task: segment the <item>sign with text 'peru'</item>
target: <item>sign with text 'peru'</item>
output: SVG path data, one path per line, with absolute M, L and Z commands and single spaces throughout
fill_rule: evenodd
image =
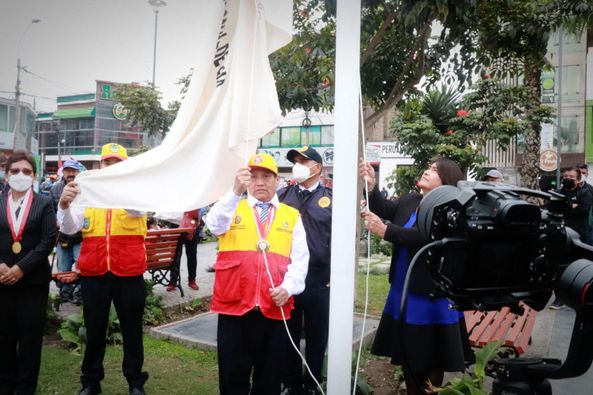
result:
M 282 118 L 268 55 L 290 41 L 292 28 L 292 0 L 212 0 L 205 11 L 195 16 L 196 22 L 202 29 L 197 37 L 179 37 L 186 45 L 185 50 L 199 53 L 190 85 L 174 123 L 161 145 L 149 151 L 104 169 L 82 172 L 77 179 L 82 192 L 74 203 L 81 206 L 105 208 L 117 207 L 149 211 L 187 211 L 205 206 L 221 197 L 232 185 L 236 170 L 246 165 L 248 157 L 255 152 L 259 139 L 272 130 L 281 122 Z

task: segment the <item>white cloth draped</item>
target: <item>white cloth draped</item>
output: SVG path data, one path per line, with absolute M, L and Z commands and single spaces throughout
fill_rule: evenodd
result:
M 292 21 L 292 0 L 219 0 L 218 13 L 201 19 L 203 48 L 192 47 L 189 37 L 187 51 L 197 51 L 203 54 L 196 65 L 188 91 L 175 120 L 162 144 L 147 152 L 104 169 L 83 172 L 76 178 L 81 190 L 73 205 L 103 208 L 122 208 L 149 211 L 169 211 L 182 212 L 206 206 L 221 197 L 231 186 L 237 169 L 246 165 L 248 157 L 255 152 L 258 140 L 277 126 L 282 120 L 273 76 L 269 65 L 268 54 L 288 43 L 291 39 Z

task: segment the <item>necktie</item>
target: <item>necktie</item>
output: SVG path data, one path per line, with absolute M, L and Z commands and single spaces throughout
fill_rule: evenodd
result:
M 260 209 L 259 215 L 260 221 L 261 224 L 265 223 L 268 217 L 269 211 L 270 203 L 258 203 L 256 204 Z
M 16 209 L 15 214 L 15 218 L 18 219 L 21 209 L 21 206 L 19 205 L 20 206 Z
M 301 190 L 302 196 L 306 198 L 310 196 L 312 193 L 312 192 L 306 189 L 302 189 L 304 190 Z

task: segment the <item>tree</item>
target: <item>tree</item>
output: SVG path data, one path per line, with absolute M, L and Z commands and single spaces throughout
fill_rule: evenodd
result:
M 480 63 L 491 66 L 493 74 L 502 75 L 523 75 L 523 85 L 531 91 L 526 98 L 530 101 L 524 105 L 524 117 L 531 126 L 523 131 L 525 146 L 523 162 L 520 171 L 522 184 L 530 188 L 537 188 L 537 178 L 539 174 L 539 158 L 541 125 L 540 102 L 541 91 L 540 84 L 541 72 L 547 63 L 545 57 L 550 34 L 558 27 L 565 24 L 571 26 L 573 31 L 577 31 L 590 22 L 593 9 L 592 1 L 558 0 L 483 0 L 477 2 L 474 11 L 464 15 L 462 19 L 468 30 L 467 39 L 461 42 L 461 52 L 464 58 L 473 58 Z
M 167 133 L 178 112 L 181 102 L 185 96 L 193 73 L 193 68 L 188 74 L 178 79 L 177 83 L 180 87 L 180 91 L 181 99 L 169 103 L 167 110 L 162 107 L 161 102 L 162 96 L 160 91 L 155 87 L 149 84 L 145 85 L 140 85 L 135 83 L 129 84 L 122 84 L 118 86 L 117 95 L 117 100 L 127 109 L 129 121 L 135 126 L 142 125 L 145 132 L 150 135 L 165 134 Z
M 425 77 L 430 83 L 440 79 L 444 62 L 463 31 L 457 22 L 459 14 L 471 6 L 474 0 L 404 0 L 363 0 L 361 27 L 361 80 L 364 102 L 372 110 L 366 116 L 365 122 L 370 126 L 392 108 Z M 323 110 L 332 110 L 334 99 L 335 27 L 335 0 L 295 0 L 293 13 L 295 33 L 292 42 L 271 57 L 271 63 L 277 82 L 277 86 L 281 108 L 286 112 L 296 108 Z M 445 27 L 437 37 L 430 37 L 434 22 L 439 22 Z
M 479 81 L 474 90 L 461 98 L 450 89 L 432 90 L 419 98 L 413 98 L 406 101 L 392 122 L 391 131 L 400 145 L 401 152 L 411 156 L 415 162 L 415 172 L 409 169 L 390 178 L 399 193 L 408 191 L 413 182 L 435 157 L 446 157 L 456 161 L 461 168 L 475 174 L 487 159 L 480 153 L 488 140 L 497 140 L 499 148 L 506 149 L 514 136 L 526 134 L 535 123 L 549 122 L 552 111 L 550 107 L 542 105 L 532 97 L 533 93 L 529 87 L 521 86 L 517 87 L 504 85 L 499 81 L 488 77 Z M 534 101 L 539 104 L 532 108 Z

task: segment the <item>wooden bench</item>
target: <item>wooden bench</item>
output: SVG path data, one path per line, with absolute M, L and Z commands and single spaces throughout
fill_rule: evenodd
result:
M 518 356 L 525 353 L 527 347 L 530 342 L 537 315 L 537 311 L 531 309 L 528 305 L 521 303 L 521 307 L 525 310 L 522 316 L 512 313 L 508 307 L 504 307 L 499 311 L 465 311 L 465 317 L 466 325 L 469 336 L 469 342 L 471 346 L 477 347 L 481 347 L 493 341 L 502 341 L 503 346 L 509 347 L 513 350 L 514 354 Z
M 177 277 L 176 285 L 180 291 L 182 298 L 185 294 L 181 285 L 180 264 L 184 238 L 186 234 L 193 231 L 191 228 L 178 228 L 174 229 L 148 230 L 145 241 L 147 264 L 147 271 L 151 274 L 153 282 L 166 286 L 170 284 L 173 273 L 176 273 Z

